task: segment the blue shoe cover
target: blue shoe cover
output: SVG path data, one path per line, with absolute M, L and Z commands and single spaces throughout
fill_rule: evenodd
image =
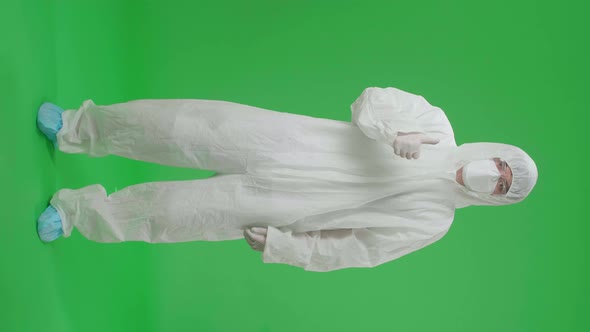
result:
M 62 114 L 64 110 L 60 107 L 54 104 L 46 102 L 40 106 L 37 117 L 37 126 L 46 136 L 49 139 L 53 142 L 54 146 L 57 146 L 57 132 L 62 128 L 63 124 L 61 113 Z
M 57 211 L 53 206 L 49 205 L 39 218 L 37 225 L 38 234 L 42 241 L 46 242 L 50 242 L 55 240 L 60 237 L 63 233 L 61 219 Z

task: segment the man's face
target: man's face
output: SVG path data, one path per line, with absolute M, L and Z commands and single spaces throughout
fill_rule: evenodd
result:
M 508 191 L 512 183 L 512 178 L 513 176 L 511 168 L 506 164 L 506 162 L 499 158 L 493 158 L 497 168 L 500 173 L 500 177 L 492 194 L 497 195 L 505 195 Z M 458 183 L 464 186 L 463 177 L 462 178 L 463 167 L 456 171 L 456 179 Z

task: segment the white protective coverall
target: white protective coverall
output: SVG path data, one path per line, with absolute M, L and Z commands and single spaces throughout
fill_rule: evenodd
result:
M 64 237 L 69 237 L 74 226 L 88 239 L 99 242 L 143 241 L 152 243 L 243 239 L 243 230 L 253 226 L 269 227 L 262 262 L 291 264 L 309 271 L 328 271 L 352 267 L 374 267 L 424 247 L 443 237 L 451 226 L 456 208 L 477 204 L 509 204 L 522 200 L 532 189 L 536 180 L 536 168 L 527 154 L 514 146 L 492 143 L 466 144 L 457 148 L 450 123 L 442 110 L 429 104 L 423 97 L 394 88 L 371 87 L 364 90 L 351 107 L 352 122 L 347 122 L 268 110 L 227 101 L 192 99 L 145 99 L 99 107 L 87 99 L 78 110 L 67 110 L 62 113 L 63 126 L 57 135 L 58 148 L 64 153 L 86 153 L 93 157 L 115 155 L 164 165 L 211 170 L 218 173 L 210 178 L 184 181 L 149 182 L 129 186 L 107 196 L 104 186 L 96 184 L 75 190 L 62 189 L 55 193 L 50 202 L 61 215 Z M 514 170 L 513 186 L 506 198 L 469 192 L 455 181 L 455 171 L 469 160 L 502 157 Z M 392 145 L 398 132 L 422 132 L 441 141 L 436 145 L 422 145 L 420 159 L 409 160 L 395 155 Z

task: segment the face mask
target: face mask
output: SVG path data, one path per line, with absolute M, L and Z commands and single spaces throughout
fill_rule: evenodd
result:
M 463 167 L 463 180 L 466 187 L 472 191 L 477 192 L 491 194 L 493 193 L 501 175 L 497 168 L 496 163 L 492 160 L 477 160 L 469 163 Z

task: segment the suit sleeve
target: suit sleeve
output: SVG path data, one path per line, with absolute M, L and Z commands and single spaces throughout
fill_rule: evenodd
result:
M 431 244 L 444 236 L 448 230 L 452 221 L 452 216 L 450 220 L 443 220 L 439 222 L 425 221 L 425 223 L 430 225 L 428 229 L 420 229 L 406 226 L 392 227 L 377 227 L 319 230 L 299 233 L 294 233 L 290 230 L 283 230 L 270 226 L 268 228 L 266 242 L 262 257 L 264 263 L 280 263 L 300 267 L 308 271 L 323 272 L 354 267 L 374 267 L 395 259 Z
M 398 132 L 420 132 L 444 139 L 449 137 L 454 139 L 454 134 L 447 118 L 442 110 L 429 104 L 422 96 L 416 95 L 391 87 L 386 88 L 370 87 L 364 90 L 351 106 L 351 122 L 356 125 L 368 137 L 388 145 L 392 146 Z

